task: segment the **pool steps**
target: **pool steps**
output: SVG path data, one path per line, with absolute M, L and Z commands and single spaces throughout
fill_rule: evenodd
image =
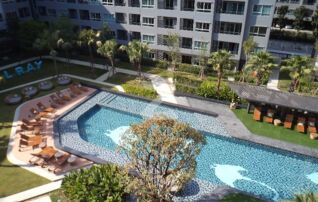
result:
M 99 102 L 99 104 L 106 105 L 113 101 L 117 96 L 118 95 L 107 93 L 107 95 L 102 98 Z

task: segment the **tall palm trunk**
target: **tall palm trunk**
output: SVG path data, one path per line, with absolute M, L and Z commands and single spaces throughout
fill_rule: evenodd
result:
M 56 56 L 53 56 L 54 66 L 56 72 L 56 76 L 60 75 L 59 74 L 59 73 L 56 62 Z
M 93 57 L 92 46 L 90 45 L 87 47 L 89 48 L 90 62 L 92 73 L 94 77 L 96 76 L 95 73 L 94 64 L 93 66 L 94 63 L 93 62 L 94 58 Z
M 138 74 L 138 75 L 141 79 L 141 63 L 139 62 L 137 62 Z
M 204 77 L 204 66 L 201 65 L 200 72 L 200 79 L 202 80 Z
M 115 73 L 115 69 L 114 62 L 114 58 L 111 57 L 110 60 L 112 68 L 112 72 L 114 76 Z
M 217 88 L 218 93 L 219 92 L 221 83 L 222 74 L 223 73 L 219 71 L 218 74 Z

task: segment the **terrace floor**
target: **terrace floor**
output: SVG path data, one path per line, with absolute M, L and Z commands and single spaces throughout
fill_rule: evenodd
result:
M 22 119 L 26 119 L 30 120 L 31 115 L 30 108 L 37 108 L 36 105 L 38 102 L 42 102 L 45 106 L 50 106 L 49 99 L 49 95 L 28 101 L 19 106 L 16 111 L 14 121 L 9 144 L 8 154 L 8 158 L 12 163 L 17 164 L 26 169 L 37 174 L 47 178 L 51 180 L 55 180 L 61 178 L 63 173 L 67 172 L 74 169 L 92 164 L 92 162 L 87 160 L 83 158 L 76 158 L 76 161 L 71 165 L 67 163 L 62 168 L 57 174 L 48 171 L 48 168 L 42 168 L 39 166 L 34 166 L 30 165 L 29 160 L 33 157 L 32 153 L 36 153 L 42 150 L 39 148 L 35 148 L 34 150 L 30 147 L 19 151 L 19 142 L 20 138 L 19 131 Z M 45 124 L 41 129 L 41 133 L 47 140 L 47 146 L 51 146 L 55 149 L 58 150 L 55 146 L 53 135 L 53 123 L 54 119 L 58 117 L 62 114 L 74 107 L 91 95 L 96 89 L 89 88 L 88 92 L 84 92 L 71 100 L 64 105 L 57 108 L 56 112 L 52 114 L 52 118 L 45 119 Z M 66 89 L 63 93 L 67 95 Z

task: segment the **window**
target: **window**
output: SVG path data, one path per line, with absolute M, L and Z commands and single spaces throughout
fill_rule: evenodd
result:
M 123 30 L 117 30 L 117 39 L 120 40 L 127 40 L 128 39 L 128 35 L 127 31 Z
M 145 8 L 154 8 L 154 0 L 142 0 L 142 7 Z
M 105 5 L 113 5 L 113 0 L 102 0 L 102 4 Z
M 77 10 L 75 9 L 68 9 L 68 15 L 70 19 L 77 19 L 78 18 L 77 14 Z
M 4 21 L 3 20 L 3 17 L 1 13 L 0 14 L 0 22 Z
M 89 20 L 89 11 L 87 10 L 79 10 L 80 18 L 82 20 Z
M 249 34 L 253 36 L 257 36 L 264 37 L 266 36 L 267 29 L 266 27 L 252 26 L 251 25 Z
M 96 21 L 100 21 L 101 20 L 101 16 L 100 13 L 91 13 L 91 20 Z
M 47 16 L 47 12 L 46 7 L 42 6 L 39 6 L 38 9 L 40 15 L 43 16 Z
M 61 11 L 60 9 L 58 13 L 59 17 L 67 17 L 68 15 L 68 10 L 61 9 Z
M 253 14 L 255 15 L 268 16 L 270 15 L 271 9 L 272 6 L 268 5 L 254 5 L 253 10 Z
M 144 35 L 142 36 L 142 40 L 144 43 L 153 44 L 154 44 L 155 38 L 155 36 L 151 35 Z
M 213 41 L 213 51 L 215 51 L 223 49 L 230 51 L 233 54 L 238 54 L 239 44 L 237 43 L 228 42 L 220 41 Z
M 211 3 L 205 2 L 197 2 L 197 11 L 202 12 L 211 12 Z
M 208 46 L 208 42 L 196 41 L 194 41 L 194 49 L 197 50 L 207 50 Z
M 233 14 L 238 15 L 242 15 L 244 12 L 245 2 L 238 2 L 224 1 L 222 4 L 221 13 Z
M 217 21 L 215 24 L 215 32 L 219 33 L 235 35 L 240 35 L 241 33 L 242 24 L 240 23 L 235 23 L 227 22 Z
M 145 53 L 144 54 L 144 58 L 149 59 L 155 59 L 155 53 L 153 52 L 147 52 Z
M 16 1 L 12 0 L 2 0 L 1 2 L 4 4 L 12 3 Z
M 54 9 L 48 9 L 47 12 L 48 12 L 48 16 L 56 17 L 56 10 Z
M 153 27 L 154 25 L 154 18 L 147 17 L 143 17 L 142 25 L 145 26 L 149 26 Z
M 205 32 L 209 32 L 209 25 L 211 24 L 208 23 L 196 22 L 196 26 L 195 30 L 198 31 Z
M 30 12 L 28 8 L 26 7 L 22 7 L 24 8 L 20 8 L 18 9 L 19 15 L 21 18 L 28 17 L 30 16 Z
M 104 14 L 104 21 L 109 22 L 115 22 L 115 19 L 114 14 Z

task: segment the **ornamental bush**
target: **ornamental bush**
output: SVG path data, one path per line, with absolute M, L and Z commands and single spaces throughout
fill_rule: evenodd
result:
M 134 95 L 139 96 L 145 97 L 151 99 L 156 99 L 157 97 L 158 96 L 156 91 L 152 88 L 147 88 L 140 85 L 134 85 L 127 83 L 122 85 L 126 93 Z
M 167 61 L 163 60 L 159 60 L 159 62 L 158 60 L 155 66 L 157 68 L 164 69 L 168 69 L 169 63 Z
M 117 202 L 123 201 L 127 193 L 126 188 L 128 182 L 127 180 L 128 178 L 124 171 L 115 165 L 111 164 L 106 164 L 104 165 L 99 165 L 93 166 L 88 169 L 81 169 L 78 171 L 73 172 L 68 175 L 63 179 L 62 186 L 63 191 L 67 198 L 73 201 L 84 201 L 119 201 Z
M 199 67 L 195 65 L 185 64 L 182 63 L 178 65 L 176 69 L 177 71 L 190 73 L 193 74 L 199 74 L 200 70 L 200 68 Z
M 237 99 L 237 97 L 227 84 L 223 83 L 221 83 L 220 89 L 221 90 L 217 91 L 217 83 L 215 82 L 206 80 L 206 81 L 203 82 L 197 90 L 197 94 L 204 97 L 209 98 L 220 100 L 229 101 L 231 102 L 234 99 L 235 102 Z

